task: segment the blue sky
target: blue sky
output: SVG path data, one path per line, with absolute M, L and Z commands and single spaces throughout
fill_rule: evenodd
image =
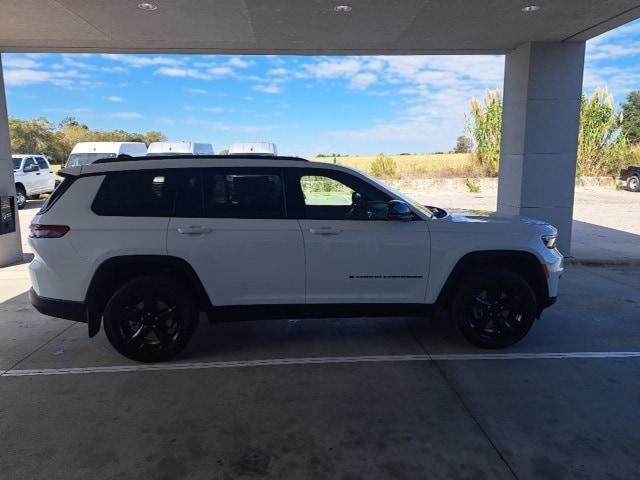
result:
M 452 148 L 458 135 L 463 134 L 470 100 L 481 97 L 487 89 L 502 88 L 504 56 L 408 56 L 386 57 L 214 56 L 159 55 L 63 55 L 3 54 L 3 63 L 9 115 L 23 119 L 45 116 L 56 123 L 66 116 L 72 116 L 94 128 L 136 131 L 162 130 L 170 139 L 211 142 L 216 152 L 234 142 L 251 141 L 273 141 L 283 154 L 314 155 L 321 153 L 362 154 L 447 151 Z M 583 90 L 588 94 L 598 87 L 608 87 L 619 105 L 631 89 L 640 89 L 640 20 L 588 41 Z

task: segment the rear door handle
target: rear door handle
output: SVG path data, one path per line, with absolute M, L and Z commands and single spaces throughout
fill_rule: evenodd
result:
M 334 235 L 338 234 L 342 231 L 341 230 L 333 228 L 334 227 L 320 227 L 316 228 L 310 228 L 309 230 L 311 234 L 318 235 Z
M 212 229 L 210 228 L 199 226 L 190 226 L 188 227 L 181 227 L 177 228 L 178 233 L 186 235 L 197 235 L 206 234 L 212 232 Z

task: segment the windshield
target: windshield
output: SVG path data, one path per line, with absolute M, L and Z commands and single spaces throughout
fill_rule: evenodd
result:
M 116 153 L 72 153 L 69 157 L 65 167 L 72 167 L 86 165 L 93 163 L 97 160 L 104 158 L 112 158 L 116 157 Z
M 12 157 L 13 163 L 13 169 L 15 170 L 19 169 L 22 162 L 22 158 L 18 157 Z

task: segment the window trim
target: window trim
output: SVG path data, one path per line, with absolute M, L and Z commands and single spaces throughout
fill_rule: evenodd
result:
M 326 177 L 343 184 L 349 188 L 351 188 L 342 181 L 339 177 L 346 177 L 353 180 L 355 184 L 360 184 L 379 193 L 389 201 L 394 199 L 391 195 L 368 182 L 356 176 L 344 171 L 322 168 L 286 168 L 288 179 L 287 184 L 292 191 L 290 207 L 291 212 L 295 212 L 295 218 L 302 220 L 333 221 L 352 221 L 375 222 L 387 222 L 392 220 L 375 218 L 371 219 L 357 218 L 310 218 L 306 216 L 306 206 L 300 180 L 306 176 L 321 176 Z

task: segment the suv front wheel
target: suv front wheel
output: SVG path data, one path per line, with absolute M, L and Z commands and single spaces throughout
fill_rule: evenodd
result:
M 536 296 L 528 282 L 521 275 L 505 270 L 486 270 L 472 275 L 463 282 L 453 300 L 452 309 L 453 320 L 466 338 L 475 345 L 484 348 L 505 348 L 521 340 L 528 332 L 532 326 L 536 316 L 537 307 Z
M 169 359 L 183 350 L 194 333 L 197 322 L 198 312 L 194 307 L 194 300 L 182 286 L 163 276 L 145 276 L 130 280 L 116 291 L 107 303 L 103 315 L 105 333 L 115 349 L 128 358 L 143 362 L 155 362 Z

